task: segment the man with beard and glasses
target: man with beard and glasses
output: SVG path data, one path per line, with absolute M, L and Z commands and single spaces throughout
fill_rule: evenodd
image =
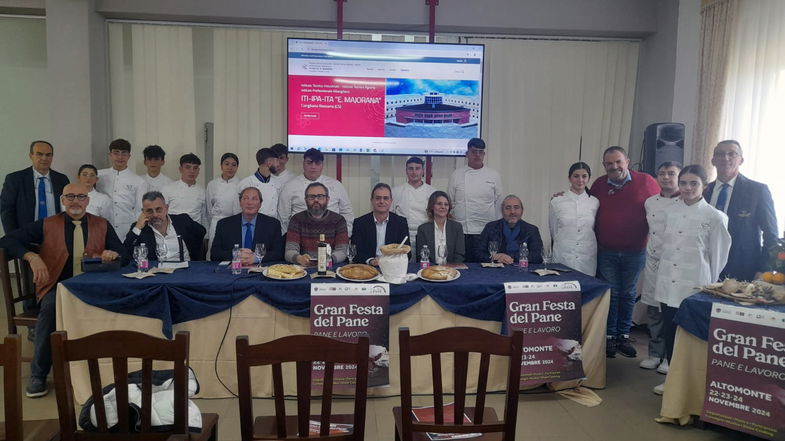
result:
M 258 188 L 262 195 L 262 204 L 259 210 L 260 213 L 273 218 L 278 219 L 278 206 L 279 196 L 283 185 L 281 181 L 276 175 L 277 169 L 279 162 L 278 155 L 270 148 L 262 148 L 257 151 L 256 157 L 258 168 L 253 174 L 241 180 L 238 185 L 238 188 L 243 189 L 250 187 Z
M 328 187 L 318 182 L 308 184 L 303 195 L 307 205 L 307 210 L 298 213 L 291 217 L 287 231 L 285 253 L 285 261 L 305 266 L 315 264 L 319 239 L 320 234 L 324 234 L 326 243 L 331 246 L 332 250 L 331 256 L 335 265 L 346 260 L 346 252 L 349 240 L 346 221 L 343 216 L 327 209 L 330 199 Z
M 123 244 L 127 252 L 131 254 L 135 246 L 144 243 L 148 250 L 148 260 L 155 261 L 181 261 L 200 260 L 202 256 L 203 239 L 207 230 L 200 224 L 196 222 L 187 214 L 169 214 L 169 208 L 162 193 L 155 191 L 144 193 L 142 200 L 142 211 L 139 217 L 126 236 Z
M 100 258 L 105 264 L 119 259 L 124 266 L 128 259 L 122 244 L 106 219 L 85 212 L 89 201 L 87 186 L 79 183 L 65 185 L 59 202 L 65 208 L 62 213 L 29 223 L 0 239 L 0 247 L 5 248 L 11 258 L 22 258 L 30 264 L 40 309 L 38 316 L 30 378 L 25 394 L 32 398 L 44 396 L 48 391 L 46 379 L 51 368 L 51 351 L 48 337 L 56 328 L 55 312 L 57 283 L 82 272 L 82 261 L 83 257 Z M 30 250 L 30 243 L 41 243 L 40 254 Z
M 638 354 L 629 341 L 629 334 L 632 323 L 632 315 L 636 299 L 636 286 L 639 275 L 644 266 L 648 233 L 648 226 L 644 204 L 648 198 L 660 192 L 657 181 L 649 175 L 629 170 L 629 159 L 625 150 L 618 146 L 611 146 L 603 152 L 603 165 L 607 174 L 597 179 L 589 192 L 599 200 L 599 207 L 596 215 L 595 228 L 598 244 L 597 277 L 606 280 L 611 286 L 611 299 L 607 320 L 606 339 L 606 355 L 611 359 L 618 352 L 627 357 L 635 358 Z

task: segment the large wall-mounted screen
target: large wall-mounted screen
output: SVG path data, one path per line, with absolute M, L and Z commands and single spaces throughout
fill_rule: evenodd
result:
M 288 39 L 288 144 L 290 151 L 301 152 L 314 147 L 326 153 L 456 156 L 465 155 L 468 139 L 481 136 L 484 45 L 439 44 L 303 39 Z

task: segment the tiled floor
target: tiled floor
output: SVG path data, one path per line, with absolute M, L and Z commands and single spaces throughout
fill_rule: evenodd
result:
M 620 356 L 608 360 L 607 389 L 596 391 L 603 401 L 599 406 L 588 408 L 553 393 L 528 393 L 520 396 L 516 439 L 529 441 L 628 440 L 642 441 L 655 440 L 671 441 L 692 440 L 751 440 L 755 438 L 719 428 L 704 430 L 693 427 L 680 427 L 659 424 L 653 421 L 659 412 L 660 398 L 651 392 L 652 387 L 663 381 L 665 377 L 654 372 L 640 369 L 637 364 L 641 359 L 629 359 Z M 391 408 L 399 403 L 399 397 L 369 399 L 366 438 L 370 441 L 394 439 Z M 236 399 L 195 400 L 202 411 L 219 413 L 219 440 L 239 440 L 239 423 Z M 54 393 L 50 392 L 45 398 L 24 400 L 24 414 L 26 419 L 57 418 Z M 256 413 L 272 414 L 272 400 L 255 400 Z M 489 402 L 500 414 L 503 408 L 503 395 L 492 395 Z M 640 331 L 635 334 L 639 353 L 645 353 L 646 335 Z M 31 353 L 30 343 L 25 339 L 24 353 Z M 1 330 L 5 328 L 5 316 L 4 312 L 0 321 Z M 340 402 L 339 406 L 350 409 L 348 402 Z M 23 365 L 23 371 L 26 375 L 30 369 Z

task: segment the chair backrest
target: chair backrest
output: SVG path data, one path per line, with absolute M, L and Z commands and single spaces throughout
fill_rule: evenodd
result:
M 466 327 L 454 327 L 442 329 L 416 336 L 410 336 L 408 328 L 399 328 L 401 406 L 402 422 L 401 440 L 411 441 L 415 432 L 458 433 L 485 433 L 502 432 L 504 441 L 513 441 L 515 437 L 522 351 L 522 332 L 516 331 L 510 336 L 501 336 L 482 329 Z M 411 357 L 427 355 L 431 357 L 433 390 L 434 423 L 412 421 L 412 380 Z M 485 423 L 483 413 L 485 406 L 487 382 L 491 355 L 508 357 L 508 377 L 504 416 L 501 422 Z M 453 421 L 444 421 L 444 393 L 442 381 L 441 353 L 453 353 L 454 400 Z M 463 416 L 466 410 L 466 395 L 469 357 L 470 353 L 480 354 L 474 415 L 468 415 L 472 423 L 464 422 Z
M 307 438 L 311 440 L 362 440 L 364 436 L 368 375 L 369 341 L 367 337 L 360 337 L 358 343 L 347 343 L 320 336 L 304 335 L 286 336 L 264 344 L 249 345 L 248 336 L 238 336 L 236 342 L 236 351 L 241 432 L 241 440 L 248 441 L 253 439 L 253 419 L 250 371 L 251 366 L 271 365 L 272 370 L 275 405 L 275 425 L 278 439 L 292 439 L 308 437 L 311 394 L 311 376 L 313 361 L 324 362 L 324 385 L 322 391 L 322 403 L 320 417 L 320 435 Z M 333 376 L 336 363 L 357 363 L 352 433 L 343 435 L 328 435 L 332 414 Z M 297 401 L 297 433 L 287 433 L 283 373 L 282 363 L 296 363 Z
M 3 387 L 5 418 L 5 441 L 23 441 L 23 430 L 21 374 L 21 339 L 19 335 L 8 335 L 0 346 L 0 363 L 3 367 Z
M 142 397 L 140 433 L 133 433 L 133 427 L 129 427 L 129 411 L 117 411 L 118 423 L 111 436 L 115 437 L 125 435 L 141 440 L 164 440 L 171 434 L 188 434 L 188 367 L 189 333 L 181 331 L 177 333 L 174 340 L 167 340 L 132 331 L 108 331 L 69 341 L 65 331 L 58 331 L 51 334 L 51 339 L 56 396 L 62 440 L 89 440 L 106 439 L 109 430 L 103 397 L 99 363 L 99 359 L 111 359 L 117 409 L 128 409 L 128 359 L 142 359 Z M 174 362 L 174 424 L 169 432 L 151 431 L 153 360 Z M 86 360 L 89 371 L 91 388 L 97 422 L 97 432 L 85 432 L 77 429 L 73 392 L 70 373 L 70 362 Z
M 16 312 L 16 304 L 21 303 L 29 299 L 35 299 L 35 293 L 31 281 L 29 264 L 25 261 L 21 259 L 8 259 L 5 248 L 0 248 L 0 282 L 2 285 L 9 334 L 17 334 L 17 328 L 14 319 Z M 9 266 L 9 262 L 13 262 L 14 268 L 17 276 L 15 279 L 16 283 L 16 291 L 14 291 L 11 281 L 11 274 Z

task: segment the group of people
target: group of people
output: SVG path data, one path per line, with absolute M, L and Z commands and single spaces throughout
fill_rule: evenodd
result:
M 109 145 L 110 168 L 99 170 L 89 163 L 79 168 L 76 183 L 51 168 L 54 150 L 50 142 L 34 141 L 30 147 L 31 167 L 7 175 L 0 196 L 0 213 L 6 234 L 0 241 L 10 257 L 29 261 L 40 309 L 35 335 L 35 351 L 27 396 L 45 396 L 51 361 L 47 336 L 54 330 L 55 284 L 80 273 L 82 256 L 127 263 L 134 247 L 145 242 L 150 260 L 200 261 L 209 253 L 210 260 L 229 261 L 237 245 L 244 265 L 259 263 L 256 244 L 265 244 L 264 261 L 286 261 L 303 265 L 313 264 L 321 235 L 330 247 L 332 261 L 337 264 L 352 256 L 356 261 L 376 265 L 383 245 L 408 239 L 416 255 L 437 264 L 486 261 L 514 264 L 526 248 L 529 262 L 541 264 L 544 247 L 538 227 L 523 220 L 524 208 L 521 198 L 504 193 L 501 174 L 484 164 L 486 143 L 476 137 L 467 143 L 467 164 L 451 174 L 446 192 L 423 183 L 424 163 L 418 156 L 406 160 L 407 182 L 394 188 L 382 182 L 374 186 L 370 195 L 372 211 L 355 219 L 346 188 L 337 180 L 323 174 L 324 155 L 314 148 L 303 153 L 303 174 L 296 175 L 287 169 L 289 149 L 281 143 L 256 152 L 257 170 L 245 179 L 238 179 L 239 158 L 231 152 L 221 156 L 221 174 L 204 188 L 196 183 L 202 161 L 191 152 L 179 160 L 180 180 L 174 181 L 160 173 L 166 156 L 161 146 L 148 146 L 143 152 L 147 173 L 140 177 L 128 169 L 131 143 L 119 138 Z M 680 170 L 679 164 L 662 164 L 656 182 L 651 176 L 630 170 L 628 154 L 620 147 L 610 147 L 603 154 L 605 174 L 588 187 L 592 169 L 581 161 L 568 170 L 569 190 L 551 198 L 549 216 L 554 260 L 590 275 L 606 279 L 612 287 L 607 330 L 607 355 L 637 356 L 628 339 L 638 275 L 645 265 L 644 299 L 663 325 L 662 341 L 671 341 L 662 349 L 650 349 L 651 358 L 668 358 L 672 347 L 672 313 L 695 286 L 716 280 L 720 273 L 748 279 L 763 267 L 765 247 L 776 238 L 776 221 L 768 188 L 737 174 L 743 160 L 738 142 L 728 140 L 716 146 L 714 160 L 722 186 L 707 185 L 705 169 L 693 165 Z

